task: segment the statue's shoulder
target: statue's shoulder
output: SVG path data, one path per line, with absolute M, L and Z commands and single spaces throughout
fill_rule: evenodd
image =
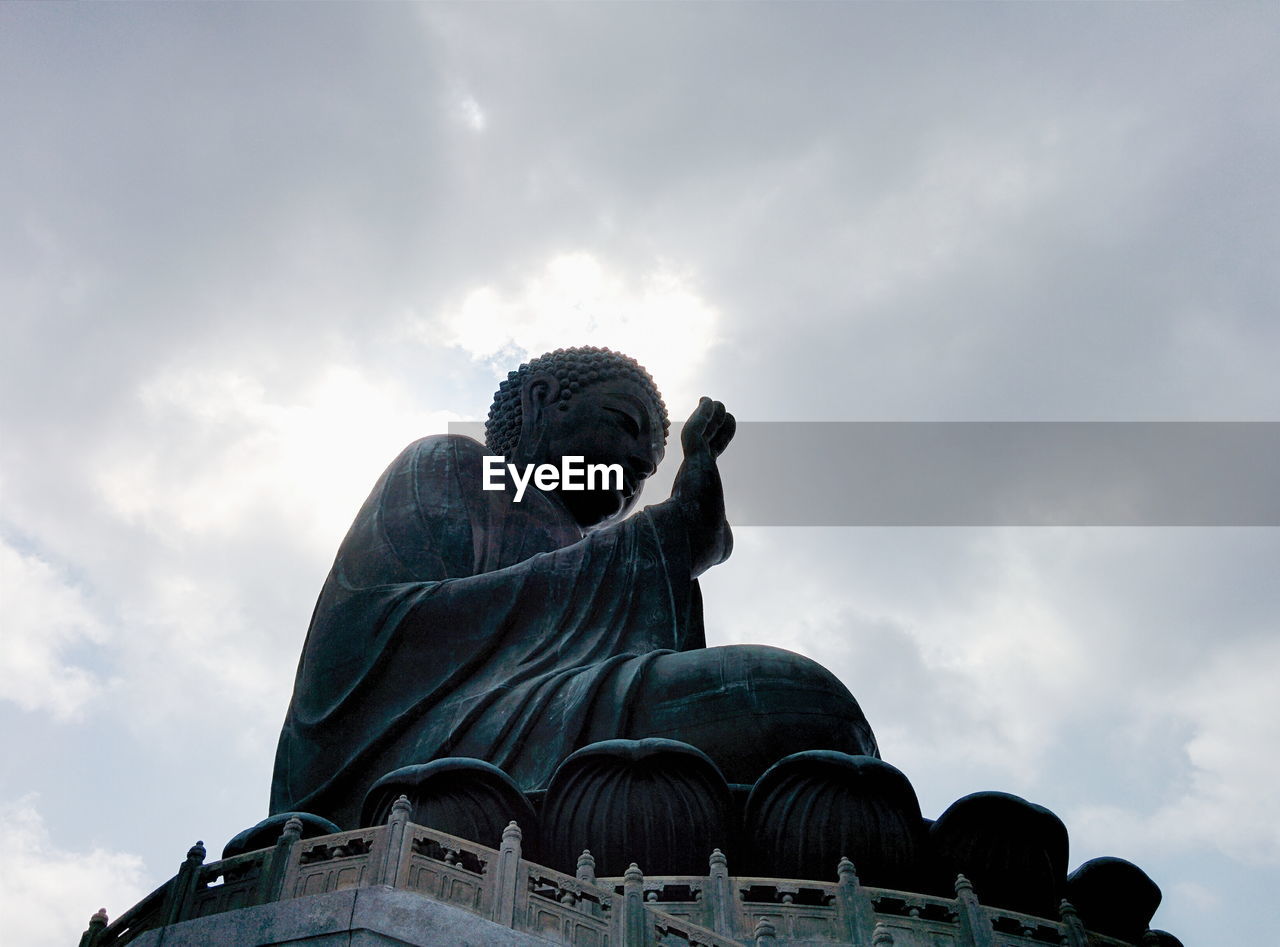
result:
M 479 466 L 483 457 L 487 452 L 485 445 L 467 436 L 455 434 L 437 434 L 423 437 L 407 446 L 403 454 L 419 458 L 430 458 L 451 459 L 458 462 L 473 463 Z
M 409 444 L 392 464 L 389 473 L 412 471 L 419 488 L 439 489 L 446 486 L 469 493 L 479 488 L 483 467 L 483 459 L 487 452 L 486 446 L 469 437 L 453 434 L 429 435 Z

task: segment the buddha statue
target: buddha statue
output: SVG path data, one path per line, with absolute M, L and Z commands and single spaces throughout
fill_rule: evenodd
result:
M 605 348 L 561 349 L 524 363 L 499 385 L 486 427 L 486 444 L 456 434 L 425 437 L 408 446 L 381 475 L 343 540 L 315 607 L 279 743 L 271 794 L 271 812 L 306 811 L 348 829 L 360 824 L 362 799 L 378 778 L 404 767 L 461 757 L 492 764 L 535 799 L 571 754 L 608 741 L 673 740 L 712 760 L 729 785 L 748 786 L 780 759 L 798 751 L 822 750 L 878 758 L 876 740 L 855 698 L 829 671 L 803 656 L 764 645 L 706 646 L 698 577 L 730 556 L 732 545 L 717 460 L 733 439 L 736 421 L 720 402 L 703 397 L 682 429 L 683 456 L 670 497 L 633 513 L 643 485 L 663 459 L 669 423 L 664 402 L 648 373 L 631 359 Z M 589 489 L 546 488 L 531 480 L 519 498 L 510 477 L 500 489 L 486 489 L 486 457 L 499 457 L 519 470 L 572 458 L 620 467 L 622 476 L 598 478 Z

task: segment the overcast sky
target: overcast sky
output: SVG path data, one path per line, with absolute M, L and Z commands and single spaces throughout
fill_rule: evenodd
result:
M 69 945 L 102 904 L 113 918 L 171 875 L 197 837 L 211 850 L 265 815 L 274 749 L 311 609 L 341 536 L 378 473 L 406 442 L 462 419 L 482 419 L 501 373 L 549 347 L 597 343 L 632 353 L 651 369 L 677 418 L 708 392 L 745 420 L 1280 420 L 1280 122 L 1280 9 L 1273 4 L 265 4 L 7 4 L 0 5 L 0 625 L 0 914 L 15 944 Z M 831 667 L 861 700 L 887 759 L 908 774 L 929 817 L 976 789 L 1009 790 L 1055 810 L 1071 832 L 1071 865 L 1112 854 L 1140 863 L 1165 892 L 1155 923 L 1194 945 L 1267 943 L 1279 921 L 1280 531 L 1262 528 L 852 529 L 749 528 L 704 585 L 709 643 L 763 642 L 802 651 Z

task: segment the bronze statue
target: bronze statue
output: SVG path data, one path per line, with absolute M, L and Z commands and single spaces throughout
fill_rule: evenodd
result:
M 313 615 L 277 753 L 269 816 L 228 841 L 220 865 L 200 867 L 205 849 L 197 842 L 178 877 L 116 924 L 127 931 L 219 910 L 285 887 L 294 865 L 329 860 L 301 889 L 393 884 L 433 897 L 455 883 L 478 911 L 485 872 L 505 895 L 504 924 L 529 923 L 552 938 L 569 937 L 571 922 L 532 901 L 573 903 L 590 888 L 585 916 L 603 918 L 608 889 L 629 890 L 622 925 L 637 935 L 646 914 L 636 884 L 695 902 L 717 890 L 702 915 L 720 931 L 733 930 L 724 884 L 737 886 L 744 918 L 794 902 L 795 936 L 806 936 L 834 913 L 835 930 L 865 944 L 880 913 L 902 922 L 916 891 L 932 895 L 928 924 L 961 920 L 967 937 L 994 928 L 982 905 L 1047 919 L 1061 909 L 1065 941 L 1085 943 L 1087 927 L 1130 943 L 1179 944 L 1171 935 L 1148 929 L 1161 892 L 1139 867 L 1115 857 L 1094 858 L 1068 876 L 1067 828 L 1050 810 L 1005 792 L 975 791 L 928 821 L 906 776 L 884 760 L 856 700 L 827 670 L 799 655 L 762 645 L 706 647 L 697 578 L 732 551 L 717 461 L 734 436 L 736 422 L 720 403 L 704 397 L 682 430 L 683 460 L 669 498 L 628 517 L 644 481 L 663 459 L 668 423 L 662 399 L 648 374 L 631 360 L 604 349 L 558 350 L 521 366 L 499 387 L 486 428 L 486 445 L 457 436 L 427 437 L 407 447 L 376 483 L 338 551 Z M 573 463 L 617 473 L 586 484 L 564 482 Z M 234 892 L 191 901 L 222 873 Z M 440 882 L 432 848 L 459 878 Z M 404 829 L 406 821 L 444 833 L 435 840 Z M 510 470 L 514 483 L 490 483 L 494 468 Z M 96 918 L 87 939 L 99 938 L 107 923 Z M 489 847 L 471 853 L 452 836 Z M 809 881 L 836 874 L 838 889 Z M 1026 935 L 1047 929 L 1013 920 Z M 861 886 L 887 895 L 873 901 Z
M 353 828 L 369 785 L 392 770 L 448 757 L 470 757 L 497 765 L 525 792 L 545 790 L 558 765 L 575 750 L 601 741 L 660 737 L 688 744 L 710 756 L 730 784 L 750 784 L 783 756 L 806 749 L 878 756 L 875 739 L 855 699 L 833 675 L 810 659 L 765 645 L 706 647 L 697 577 L 727 558 L 733 544 L 716 460 L 734 436 L 735 420 L 720 403 L 704 397 L 682 429 L 683 460 L 669 498 L 628 517 L 644 481 L 662 460 L 669 423 L 660 394 L 644 369 L 620 353 L 588 347 L 551 352 L 514 370 L 498 389 L 486 429 L 487 446 L 460 436 L 431 436 L 411 444 L 383 473 L 344 539 L 315 608 L 278 749 L 270 811 L 303 810 Z M 623 468 L 622 480 L 578 491 L 529 487 L 518 503 L 513 491 L 482 488 L 486 454 L 520 466 L 561 463 L 569 455 Z

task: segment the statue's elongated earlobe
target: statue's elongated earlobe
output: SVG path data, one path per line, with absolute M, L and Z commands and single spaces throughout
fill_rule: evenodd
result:
M 521 424 L 519 440 L 513 452 L 513 460 L 522 463 L 533 463 L 541 455 L 547 434 L 547 423 L 549 411 L 560 401 L 561 384 L 550 372 L 538 372 L 526 378 L 521 388 Z

